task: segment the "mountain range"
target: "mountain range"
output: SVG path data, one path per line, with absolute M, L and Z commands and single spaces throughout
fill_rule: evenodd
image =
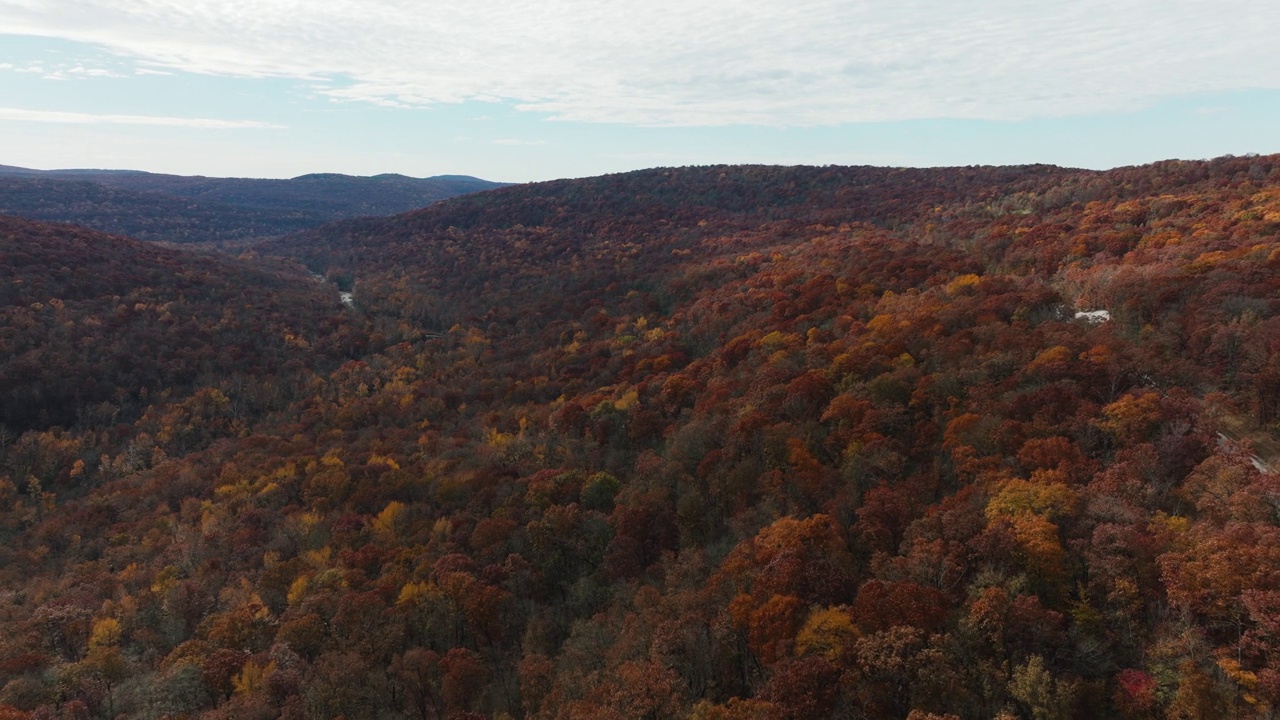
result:
M 335 174 L 310 174 L 291 179 L 212 178 L 114 170 L 36 170 L 0 165 L 0 212 L 46 221 L 65 222 L 145 240 L 172 242 L 233 242 L 282 234 L 334 220 L 369 215 L 390 215 L 425 206 L 453 196 L 495 188 L 504 184 L 456 175 L 418 179 L 392 174 L 364 177 Z

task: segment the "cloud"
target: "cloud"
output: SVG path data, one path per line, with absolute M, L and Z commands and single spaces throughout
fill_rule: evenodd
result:
M 512 138 L 502 138 L 491 140 L 492 144 L 506 146 L 537 146 L 548 145 L 550 142 L 544 139 L 532 140 L 528 140 Z
M 423 3 L 418 0 L 257 0 L 252 3 L 196 0 L 0 0 L 0 25 L 8 32 L 94 43 L 160 68 L 235 76 L 299 78 L 322 84 L 317 91 L 337 100 L 371 102 L 394 107 L 498 99 L 560 119 L 652 125 L 754 124 L 792 126 L 931 118 L 1015 119 L 1132 111 L 1169 97 L 1280 87 L 1280 54 L 1273 51 L 1280 28 L 1280 5 L 1254 0 L 1091 0 L 1028 2 L 1024 0 L 767 0 L 637 0 L 613 2 L 594 0 L 476 0 Z
M 88 65 L 83 62 L 60 63 L 53 65 L 48 65 L 44 62 L 30 62 L 23 66 L 19 66 L 6 62 L 0 64 L 0 71 L 6 71 L 39 75 L 42 79 L 51 80 L 64 80 L 77 79 L 82 80 L 98 78 L 122 78 L 127 76 L 118 71 Z
M 34 110 L 15 108 L 0 107 L 0 121 L 9 121 L 66 124 L 113 124 L 181 127 L 201 129 L 284 129 L 284 126 L 256 121 L 133 115 L 103 114 L 94 114 L 71 112 Z
M 126 76 L 116 72 L 100 68 L 89 68 L 82 65 L 70 66 L 42 72 L 41 77 L 46 80 L 82 80 L 96 78 L 122 78 Z
M 66 70 L 66 74 L 70 76 L 76 77 L 95 78 L 99 77 L 122 78 L 126 76 L 117 72 L 101 68 L 89 68 L 82 66 L 77 66 Z

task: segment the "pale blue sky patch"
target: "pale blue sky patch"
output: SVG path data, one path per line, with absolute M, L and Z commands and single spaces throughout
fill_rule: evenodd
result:
M 1101 168 L 1170 158 L 1280 152 L 1280 55 L 1280 6 L 1248 0 L 1078 0 L 1074 2 L 801 0 L 786 4 L 749 0 L 651 0 L 603 5 L 595 0 L 473 0 L 427 6 L 408 0 L 225 3 L 215 0 L 0 0 L 0 90 L 0 164 L 42 167 L 96 166 L 216 175 L 289 176 L 310 172 L 464 174 L 513 181 L 589 175 L 659 165 L 726 163 L 937 165 L 1045 163 Z

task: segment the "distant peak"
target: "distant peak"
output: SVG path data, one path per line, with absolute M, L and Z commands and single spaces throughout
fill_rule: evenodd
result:
M 353 176 L 337 173 L 313 173 L 301 175 L 293 178 L 291 180 L 302 181 L 319 181 L 328 180 L 351 179 Z
M 436 175 L 424 179 L 430 180 L 451 181 L 484 182 L 489 182 L 477 177 L 465 175 Z

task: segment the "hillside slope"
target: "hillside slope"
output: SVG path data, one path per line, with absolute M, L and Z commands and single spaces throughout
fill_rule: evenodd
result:
M 239 208 L 230 205 L 198 202 L 170 196 L 124 190 L 85 181 L 38 178 L 0 177 L 0 212 L 40 222 L 69 222 L 102 232 L 127 235 L 141 240 L 175 243 L 218 243 L 274 236 L 309 228 L 323 221 L 297 212 Z
M 1248 448 L 1219 435 L 1274 437 L 1280 404 L 1280 157 L 1247 157 L 1087 172 L 1047 167 L 933 169 L 719 167 L 667 169 L 493 190 L 392 218 L 345 221 L 262 243 L 235 267 L 304 265 L 354 293 L 355 308 L 328 317 L 291 304 L 333 287 L 280 277 L 279 312 L 262 321 L 264 339 L 281 332 L 272 317 L 315 318 L 307 343 L 256 385 L 254 365 L 232 365 L 240 383 L 209 373 L 165 397 L 162 377 L 129 418 L 75 417 L 59 427 L 38 424 L 0 447 L 0 701 L 14 718 L 68 714 L 221 718 L 591 718 L 1270 717 L 1280 705 L 1279 477 L 1255 468 Z M 60 245 L 29 265 L 53 269 Z
M 204 385 L 253 377 L 256 382 L 316 361 L 316 356 L 339 357 L 346 350 L 334 327 L 344 314 L 335 289 L 318 284 L 296 269 L 255 265 L 221 256 L 162 248 L 124 237 L 105 235 L 74 226 L 42 224 L 0 215 L 0 302 L 0 423 L 11 433 L 79 424 L 97 425 L 85 419 L 136 420 L 151 391 L 176 396 Z

